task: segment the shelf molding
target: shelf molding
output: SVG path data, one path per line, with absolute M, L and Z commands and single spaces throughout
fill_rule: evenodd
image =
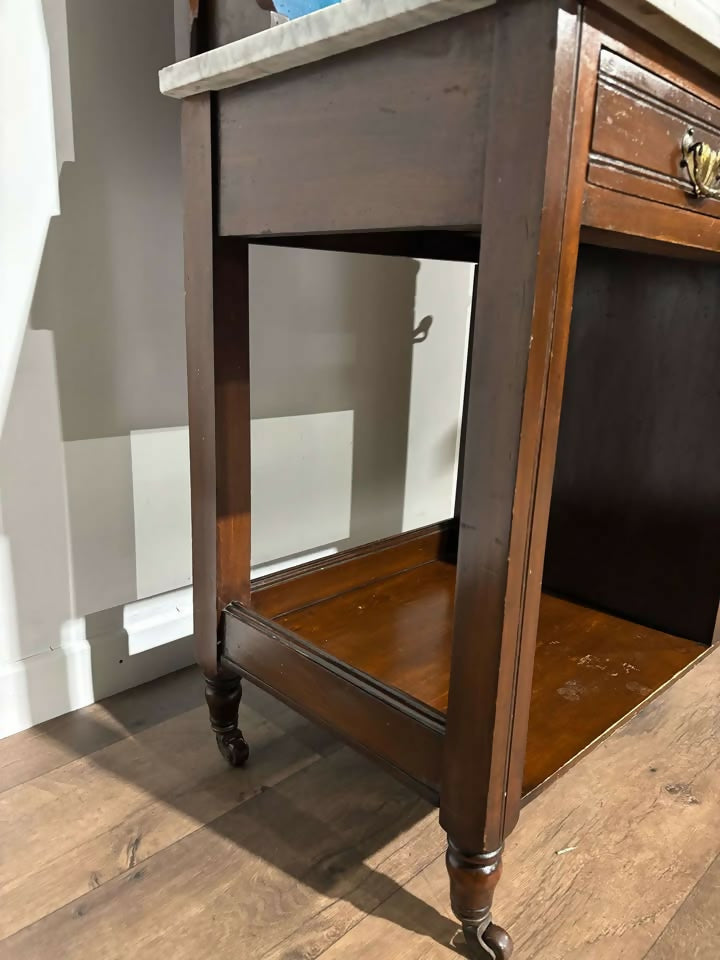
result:
M 226 665 L 316 721 L 329 726 L 349 743 L 381 759 L 391 771 L 410 779 L 416 788 L 435 803 L 438 799 L 445 716 L 428 706 L 325 653 L 299 636 L 240 604 L 232 603 L 224 611 L 224 661 Z

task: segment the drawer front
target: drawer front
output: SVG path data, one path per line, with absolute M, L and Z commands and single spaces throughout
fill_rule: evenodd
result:
M 218 94 L 219 190 L 219 233 L 247 236 L 331 233 L 385 229 L 426 229 L 473 226 L 480 223 L 494 28 L 494 7 L 489 7 L 227 90 Z
M 710 175 L 707 184 L 718 189 L 718 198 L 696 196 L 687 167 L 683 166 L 683 140 L 691 130 L 687 144 L 701 142 L 720 151 L 720 110 L 710 95 L 706 99 L 607 48 L 602 48 L 600 57 L 596 105 L 587 180 L 593 184 L 662 203 L 685 208 L 716 217 L 720 216 L 720 182 Z

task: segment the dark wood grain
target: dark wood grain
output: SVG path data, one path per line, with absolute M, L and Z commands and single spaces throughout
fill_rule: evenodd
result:
M 684 53 L 679 48 L 666 44 L 659 38 L 634 26 L 602 3 L 591 2 L 585 6 L 583 14 L 583 42 L 589 39 L 592 45 L 596 46 L 598 67 L 602 48 L 611 51 L 678 87 L 678 97 L 690 95 L 715 106 L 720 106 L 720 81 L 716 72 Z M 646 82 L 652 84 L 654 78 L 650 77 Z
M 251 531 L 250 498 L 251 473 L 250 452 L 249 292 L 248 243 L 238 238 L 216 238 L 214 264 L 214 403 L 215 425 L 217 572 L 216 598 L 218 615 L 229 601 L 249 602 L 250 594 L 250 541 Z
M 214 238 L 212 187 L 213 170 L 211 101 L 208 94 L 184 100 L 182 122 L 185 199 L 185 281 L 192 508 L 194 628 L 197 659 L 208 677 L 217 670 L 217 631 L 221 610 L 229 600 L 249 600 L 250 580 L 250 468 L 248 251 L 246 242 L 233 238 Z
M 483 209 L 483 232 L 478 271 L 463 477 L 453 651 L 440 820 L 456 845 L 470 853 L 498 850 L 519 813 L 519 795 L 514 809 L 507 807 L 511 753 L 523 755 L 525 744 L 525 717 L 515 704 L 529 701 L 534 633 L 523 634 L 523 618 L 536 616 L 542 573 L 527 566 L 535 488 L 563 232 L 579 26 L 575 17 L 550 2 L 516 2 L 498 6 L 491 105 Z
M 463 498 L 463 483 L 465 468 L 465 452 L 467 439 L 470 380 L 469 359 L 472 358 L 476 315 L 478 272 L 477 259 L 479 252 L 479 247 L 476 253 L 476 261 L 473 273 L 473 281 L 467 343 L 467 360 L 464 379 L 461 417 L 460 421 L 457 460 L 457 470 L 454 507 L 455 521 L 457 525 L 458 532 L 453 559 L 457 563 L 457 547 L 459 540 L 459 527 Z
M 316 234 L 295 236 L 253 237 L 253 243 L 260 245 L 299 247 L 306 249 L 327 250 L 375 255 L 395 256 L 476 263 L 479 249 L 479 234 L 458 230 L 378 230 L 370 232 Z
M 285 234 L 478 225 L 480 221 L 489 78 L 494 10 L 488 8 L 293 70 L 290 74 L 267 78 L 219 94 L 220 151 L 220 233 L 243 235 Z
M 599 78 L 593 137 L 588 169 L 588 181 L 583 210 L 583 223 L 593 230 L 594 241 L 636 249 L 644 247 L 664 255 L 674 247 L 682 257 L 706 252 L 716 256 L 720 247 L 717 200 L 698 200 L 688 195 L 686 174 L 679 166 L 681 158 L 680 142 L 689 124 L 715 144 L 720 126 L 720 86 L 718 80 L 692 62 L 596 10 L 590 10 L 583 31 L 584 55 L 594 57 L 593 71 Z
M 687 175 L 680 166 L 682 137 L 691 125 L 698 135 L 716 146 L 720 132 L 720 85 L 717 78 L 687 58 L 641 33 L 630 29 L 622 20 L 591 9 L 586 16 L 583 45 L 594 50 L 599 78 L 595 116 L 595 127 L 589 160 L 588 179 L 590 183 L 715 217 L 720 209 L 713 199 L 699 201 L 689 195 Z
M 435 561 L 370 583 L 280 617 L 278 622 L 333 656 L 444 713 L 447 709 L 449 671 L 455 579 L 455 565 Z
M 253 581 L 252 608 L 266 617 L 275 617 L 368 583 L 454 553 L 457 535 L 454 522 L 447 522 L 355 548 L 270 575 Z
M 522 793 L 529 793 L 704 652 L 702 645 L 544 593 L 541 600 L 531 702 L 527 753 L 522 784 Z M 278 624 L 316 646 L 319 651 L 443 713 L 447 711 L 456 571 L 452 564 L 435 561 L 353 589 L 279 618 Z M 313 699 L 309 695 L 303 708 L 307 710 Z
M 527 751 L 522 790 L 527 793 L 543 782 L 671 679 L 704 653 L 704 646 L 544 593 L 541 604 Z
M 238 725 L 239 708 L 242 695 L 241 679 L 230 672 L 222 673 L 217 676 L 206 679 L 205 697 L 210 719 L 211 728 L 215 734 L 218 747 L 222 756 L 233 767 L 243 766 L 249 757 L 248 745 Z
M 720 201 L 709 199 L 699 201 L 691 195 L 691 187 L 687 174 L 681 167 L 681 142 L 688 129 L 693 127 L 695 138 L 720 147 L 720 108 L 650 71 L 639 66 L 612 50 L 602 49 L 600 59 L 595 121 L 588 174 L 589 182 L 646 197 L 659 202 L 686 208 L 710 216 L 717 216 L 720 211 Z
M 656 257 L 670 257 L 676 259 L 686 259 L 698 262 L 709 262 L 720 263 L 720 251 L 714 250 L 682 246 L 672 242 L 642 236 L 609 232 L 609 231 L 588 226 L 582 226 L 580 236 L 581 243 L 590 245 L 646 253 Z M 642 209 L 657 209 L 656 205 L 648 204 L 639 198 L 637 202 L 642 205 Z M 619 202 L 624 203 L 622 197 Z
M 517 821 L 521 803 L 702 654 L 716 621 L 718 590 L 717 444 L 710 443 L 718 412 L 708 370 L 715 350 L 715 267 L 666 260 L 639 267 L 638 247 L 702 257 L 720 256 L 718 205 L 689 199 L 679 166 L 679 140 L 691 123 L 707 140 L 720 134 L 718 82 L 635 31 L 571 0 L 502 0 L 494 6 L 218 94 L 217 171 L 212 171 L 210 100 L 197 100 L 184 126 L 187 177 L 201 189 L 186 197 L 192 264 L 189 298 L 194 520 L 199 657 L 214 665 L 215 624 L 221 616 L 221 678 L 211 684 L 217 727 L 238 699 L 229 677 L 246 677 L 328 727 L 441 803 L 441 822 L 449 834 L 453 900 L 473 957 L 508 957 L 511 944 L 501 929 L 487 926 L 503 843 Z M 248 240 L 393 255 L 471 259 L 483 226 L 474 297 L 474 324 L 463 439 L 457 566 L 447 538 L 427 531 L 264 579 L 249 595 L 249 514 Z M 623 254 L 593 249 L 576 269 L 582 227 L 594 242 L 626 246 Z M 586 603 L 541 594 L 551 498 L 553 503 L 547 584 Z M 208 35 L 229 28 L 217 0 Z
M 660 262 L 647 255 L 589 247 L 581 249 L 546 561 L 546 583 L 555 590 L 638 621 L 708 644 L 712 638 L 720 590 L 720 445 L 710 440 L 720 423 L 717 361 L 720 351 L 720 267 L 715 265 L 668 259 Z
M 450 898 L 453 911 L 462 924 L 469 955 L 474 960 L 484 960 L 490 949 L 495 960 L 509 960 L 513 952 L 513 945 L 508 933 L 491 922 L 491 909 L 495 890 L 502 874 L 501 850 L 475 855 L 468 854 L 449 842 L 446 858 L 446 864 L 450 881 Z
M 540 610 L 538 596 L 541 585 L 563 389 L 565 366 L 579 242 L 582 201 L 585 187 L 585 172 L 592 126 L 592 112 L 595 99 L 599 42 L 596 36 L 586 37 L 584 21 L 582 39 L 575 67 L 575 99 L 561 249 L 559 259 L 554 321 L 551 331 L 545 331 L 548 354 L 540 444 L 537 456 L 537 469 L 526 566 L 528 591 L 522 626 L 518 668 L 521 675 L 527 679 L 534 671 L 535 639 L 538 632 Z M 513 738 L 509 759 L 507 801 L 510 817 L 506 817 L 506 830 L 514 822 L 520 805 L 525 764 L 525 736 L 529 726 L 530 692 L 525 678 L 524 688 L 514 702 Z M 542 394 L 533 404 L 542 402 Z
M 182 101 L 182 148 L 184 195 L 185 302 L 192 516 L 194 630 L 196 659 L 208 676 L 214 674 L 217 665 L 216 547 L 214 375 L 213 304 L 213 221 L 211 103 L 209 94 Z
M 625 247 L 632 247 L 632 238 L 641 238 L 671 248 L 705 251 L 717 256 L 720 251 L 720 219 L 712 218 L 690 210 L 681 210 L 643 198 L 588 184 L 584 196 L 582 218 L 583 224 L 598 231 L 625 238 Z
M 416 789 L 435 802 L 439 794 L 443 724 L 439 714 L 400 690 L 392 690 L 369 675 L 363 675 L 349 664 L 325 653 L 321 654 L 303 638 L 239 605 L 230 605 L 225 613 L 224 670 L 239 672 L 310 718 L 327 725 L 348 742 L 371 755 L 401 778 L 410 780 Z

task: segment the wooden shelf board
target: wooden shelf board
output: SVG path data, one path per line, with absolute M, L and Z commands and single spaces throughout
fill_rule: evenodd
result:
M 542 595 L 523 792 L 534 789 L 700 655 L 706 649 L 699 644 L 549 595 Z M 455 578 L 455 565 L 435 560 L 275 617 L 279 624 L 352 667 L 444 713 L 447 707 Z

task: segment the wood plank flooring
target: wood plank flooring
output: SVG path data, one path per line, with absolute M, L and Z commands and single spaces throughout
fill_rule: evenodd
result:
M 464 955 L 448 905 L 443 836 L 433 810 L 366 760 L 261 693 L 247 687 L 241 717 L 253 754 L 246 771 L 229 770 L 216 752 L 207 724 L 200 681 L 193 670 L 182 672 L 0 742 L 0 960 L 110 960 L 123 957 L 182 960 L 337 960 L 441 960 Z M 517 960 L 716 960 L 720 951 L 720 658 L 711 654 L 527 807 L 506 852 L 506 870 L 496 898 L 496 917 L 514 933 Z

